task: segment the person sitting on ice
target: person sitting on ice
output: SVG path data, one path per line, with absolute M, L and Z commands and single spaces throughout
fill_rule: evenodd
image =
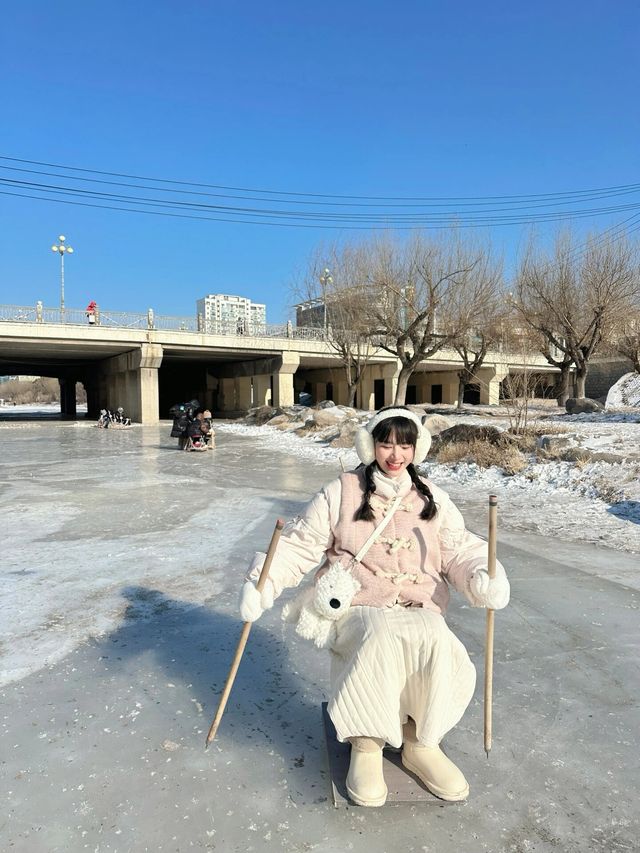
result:
M 346 791 L 357 806 L 383 806 L 387 797 L 382 755 L 385 743 L 402 750 L 402 762 L 435 796 L 448 801 L 462 801 L 470 790 L 463 772 L 439 749 L 443 736 L 459 722 L 474 693 L 476 672 L 466 650 L 444 621 L 451 586 L 474 606 L 501 609 L 509 602 L 510 588 L 503 566 L 497 562 L 495 578 L 489 578 L 487 543 L 465 529 L 464 519 L 445 491 L 417 473 L 416 467 L 427 455 L 432 439 L 417 414 L 401 406 L 382 409 L 356 434 L 355 446 L 363 465 L 326 485 L 310 502 L 301 516 L 284 527 L 263 593 L 254 587 L 265 556 L 255 556 L 240 594 L 240 615 L 244 621 L 254 622 L 286 587 L 296 587 L 304 575 L 320 565 L 316 578 L 341 563 L 357 581 L 350 604 L 330 634 L 331 673 L 328 712 L 340 741 L 352 744 Z
M 215 446 L 215 434 L 212 428 L 211 419 L 212 421 L 212 415 L 210 410 L 205 410 L 201 412 L 198 412 L 197 417 L 200 426 L 200 430 L 204 441 L 209 447 Z
M 202 430 L 202 410 L 195 415 L 194 419 L 188 422 L 187 433 L 193 447 L 199 449 L 204 445 L 204 436 Z

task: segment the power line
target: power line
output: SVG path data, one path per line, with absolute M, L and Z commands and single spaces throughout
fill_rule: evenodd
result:
M 0 186 L 23 190 L 30 193 L 75 197 L 91 201 L 102 201 L 133 205 L 134 209 L 152 207 L 164 210 L 185 211 L 223 215 L 227 221 L 235 221 L 236 216 L 244 216 L 256 221 L 270 219 L 287 222 L 306 222 L 328 223 L 344 227 L 351 225 L 367 225 L 373 227 L 443 227 L 453 224 L 494 226 L 556 221 L 563 219 L 589 217 L 640 209 L 640 202 L 591 208 L 581 208 L 570 211 L 551 210 L 534 213 L 516 208 L 493 211 L 472 212 L 412 213 L 339 213 L 298 210 L 292 211 L 278 209 L 205 204 L 201 202 L 174 200 L 144 196 L 111 193 L 55 184 L 0 178 Z M 42 195 L 30 196 L 38 200 Z
M 196 220 L 278 227 L 349 231 L 372 231 L 371 226 L 325 225 L 316 223 L 310 224 L 294 222 L 282 222 L 252 219 L 232 219 L 222 216 L 207 216 L 184 213 L 177 213 L 165 210 L 161 211 L 156 211 L 144 208 L 138 209 L 111 204 L 102 204 L 49 197 L 43 197 L 30 194 L 0 190 L 0 195 L 31 199 L 53 203 L 139 214 Z M 440 230 L 449 228 L 453 224 L 461 228 L 472 228 L 478 226 L 474 224 L 449 223 L 441 225 L 433 225 L 427 230 Z M 398 226 L 379 226 L 374 230 L 398 230 Z M 426 226 L 405 226 L 405 230 L 419 230 Z M 634 233 L 639 227 L 630 229 L 628 233 Z M 546 220 L 547 221 L 557 221 L 557 218 Z M 499 223 L 503 224 L 519 224 L 517 223 Z
M 372 201 L 431 202 L 457 202 L 461 203 L 490 202 L 501 200 L 527 199 L 532 200 L 558 198 L 605 192 L 624 191 L 640 191 L 640 183 L 610 186 L 606 187 L 550 193 L 485 196 L 445 196 L 441 197 L 381 196 L 342 195 L 241 187 L 145 176 L 79 167 L 0 155 L 0 160 L 97 175 L 168 184 L 247 193 L 314 198 Z
M 135 189 L 146 189 L 171 194 L 285 204 L 301 204 L 309 206 L 328 206 L 332 204 L 336 207 L 366 207 L 379 208 L 381 204 L 367 203 L 315 201 L 295 199 L 277 199 L 256 195 L 246 195 L 240 196 L 221 193 L 217 193 L 161 187 L 155 187 L 143 184 L 75 176 L 62 173 L 8 166 L 0 164 L 0 169 L 23 174 L 32 174 L 74 181 Z M 580 202 L 640 193 L 640 186 L 629 185 L 625 188 L 606 190 L 585 190 L 571 197 L 567 195 L 554 203 L 561 205 L 568 205 Z M 499 210 L 505 209 L 503 206 L 508 204 L 517 205 L 506 210 L 551 207 L 554 201 L 549 200 L 538 203 L 513 201 L 510 196 L 508 201 L 481 201 L 474 204 L 479 207 L 497 205 Z M 445 207 L 444 203 L 411 203 L 389 204 L 385 207 L 402 208 Z M 463 202 L 462 207 L 469 207 L 473 202 Z M 474 211 L 465 211 L 466 214 Z
M 102 205 L 86 202 L 73 201 L 68 199 L 46 198 L 22 193 L 17 193 L 0 190 L 0 195 L 4 195 L 25 198 L 54 203 L 125 212 L 168 217 L 207 221 L 232 222 L 243 224 L 258 224 L 285 227 L 295 227 L 315 229 L 320 228 L 333 228 L 333 226 L 307 225 L 292 223 L 268 222 L 257 222 L 253 220 L 233 220 L 222 217 L 202 216 L 174 213 L 167 211 L 155 211 L 143 209 L 139 210 L 111 205 Z M 363 227 L 356 230 L 371 230 Z

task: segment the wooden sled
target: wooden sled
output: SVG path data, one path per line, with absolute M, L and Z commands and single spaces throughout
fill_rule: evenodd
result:
M 197 445 L 194 442 L 192 438 L 188 437 L 184 438 L 179 438 L 179 449 L 189 452 L 206 452 L 208 448 L 204 441 Z
M 126 430 L 132 428 L 132 424 L 124 424 L 116 422 L 104 422 L 100 421 L 95 424 L 96 428 L 115 430 Z
M 400 753 L 386 748 L 383 753 L 383 771 L 388 790 L 387 803 L 417 803 L 438 806 L 449 806 L 462 804 L 444 801 L 434 796 L 411 774 L 402 766 Z M 327 702 L 321 704 L 328 755 L 332 798 L 335 807 L 355 807 L 349 798 L 346 789 L 346 777 L 348 772 L 350 757 L 350 744 L 337 741 L 336 732 L 327 710 Z

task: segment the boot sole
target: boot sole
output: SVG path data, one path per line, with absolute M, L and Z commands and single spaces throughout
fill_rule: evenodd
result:
M 349 797 L 354 804 L 364 807 L 379 807 L 385 804 L 388 796 L 388 790 L 385 790 L 384 796 L 376 799 L 371 799 L 365 800 L 355 795 L 347 784 L 346 789 Z
M 438 798 L 448 802 L 460 802 L 467 799 L 469 792 L 469 788 L 468 784 L 461 792 L 452 793 L 438 788 L 424 779 L 417 767 L 406 760 L 403 753 L 401 759 L 403 766 L 413 774 L 427 789 L 431 793 Z

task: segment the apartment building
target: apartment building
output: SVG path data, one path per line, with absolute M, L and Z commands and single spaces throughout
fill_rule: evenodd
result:
M 197 314 L 201 321 L 205 332 L 213 334 L 219 333 L 224 334 L 234 333 L 241 334 L 253 334 L 264 331 L 266 324 L 266 305 L 253 302 L 245 297 L 227 294 L 210 294 L 196 301 Z

